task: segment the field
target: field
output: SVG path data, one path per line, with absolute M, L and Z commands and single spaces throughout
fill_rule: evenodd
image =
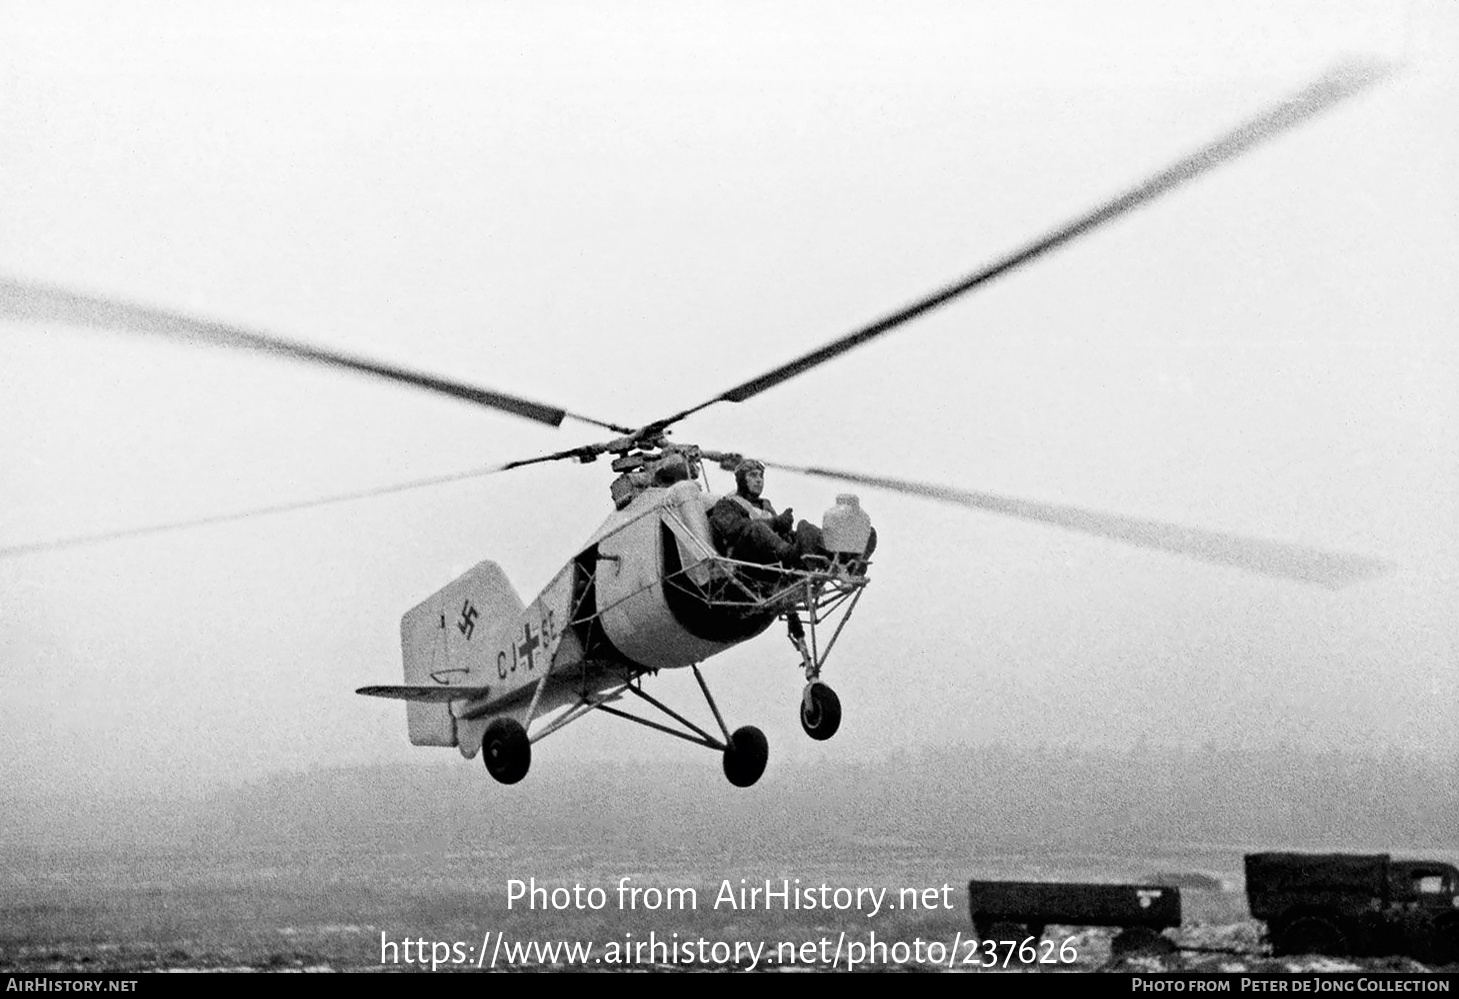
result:
M 1120 969 L 1292 970 L 1357 968 L 1328 958 L 1278 962 L 1260 955 L 1259 926 L 1246 919 L 1239 879 L 1240 851 L 1192 848 L 1149 857 L 1098 855 L 936 857 L 902 844 L 832 842 L 789 856 L 731 851 L 587 851 L 519 847 L 384 853 L 295 850 L 259 851 L 227 858 L 179 849 L 125 856 L 82 850 L 35 850 L 8 858 L 0 907 L 0 966 L 7 970 L 217 969 L 404 970 L 429 966 L 474 968 L 484 939 L 499 967 L 677 968 L 826 967 L 839 941 L 838 968 L 854 957 L 866 967 L 902 967 L 974 971 L 995 959 L 970 941 L 965 882 L 971 877 L 1184 881 L 1185 923 L 1174 939 L 1188 949 L 1169 957 L 1110 961 L 1110 931 L 1051 928 L 1045 939 L 1066 947 L 1063 960 L 1046 944 L 1037 971 Z M 791 903 L 812 897 L 836 903 L 835 888 L 888 888 L 881 912 L 786 909 L 778 896 L 748 911 L 715 902 L 727 880 L 737 896 L 741 877 L 751 886 L 791 879 Z M 587 959 L 513 947 L 559 941 L 595 944 Z M 533 879 L 543 893 L 534 912 L 523 898 L 507 908 L 508 881 Z M 918 903 L 931 898 L 932 910 L 885 910 L 913 897 L 903 888 L 917 888 Z M 634 909 L 620 907 L 618 884 L 645 889 Z M 652 889 L 695 888 L 697 907 L 687 909 L 688 894 L 657 896 Z M 1375 969 L 1418 969 L 1412 961 L 1393 959 L 1363 965 Z M 765 942 L 756 961 L 746 945 Z
M 11 799 L 0 814 L 0 970 L 263 969 L 384 970 L 557 967 L 596 970 L 655 967 L 772 970 L 860 966 L 974 971 L 994 958 L 974 944 L 965 891 L 970 878 L 1176 883 L 1182 890 L 1184 920 L 1173 956 L 1111 961 L 1109 930 L 1049 927 L 1034 971 L 1356 968 L 1333 960 L 1272 961 L 1245 909 L 1241 856 L 1252 848 L 1379 850 L 1453 861 L 1453 767 L 1288 755 L 1280 784 L 1244 778 L 1276 769 L 1265 757 L 1075 753 L 958 751 L 865 765 L 844 762 L 779 768 L 748 794 L 729 787 L 715 769 L 692 764 L 583 765 L 549 758 L 532 780 L 504 789 L 470 766 L 377 767 L 288 775 L 191 799 Z M 1360 778 L 1382 789 L 1355 805 L 1332 792 Z M 1365 962 L 1373 970 L 1418 968 L 1405 958 Z

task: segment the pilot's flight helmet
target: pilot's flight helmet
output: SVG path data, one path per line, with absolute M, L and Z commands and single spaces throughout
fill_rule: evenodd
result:
M 763 462 L 750 458 L 744 458 L 737 464 L 734 471 L 737 488 L 743 493 L 747 474 L 751 471 L 759 471 L 763 474 L 765 467 Z

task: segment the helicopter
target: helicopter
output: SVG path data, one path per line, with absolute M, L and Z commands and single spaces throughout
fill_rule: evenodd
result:
M 357 694 L 406 701 L 408 735 L 414 745 L 455 748 L 468 759 L 480 754 L 491 777 L 507 785 L 527 777 L 534 744 L 593 711 L 620 718 L 719 752 L 726 778 L 737 787 L 753 786 L 765 772 L 769 750 L 764 733 L 752 725 L 729 729 L 700 669 L 708 658 L 757 637 L 782 620 L 805 674 L 800 703 L 801 728 L 814 740 L 834 737 L 842 717 L 839 698 L 821 673 L 869 581 L 868 520 L 845 530 L 860 499 L 844 493 L 824 525 L 826 552 L 797 566 L 769 566 L 736 560 L 718 545 L 707 516 L 717 497 L 705 488 L 704 466 L 737 467 L 741 454 L 671 440 L 673 427 L 711 405 L 743 402 L 858 347 L 1055 250 L 1363 90 L 1386 74 L 1383 66 L 1364 64 L 1339 68 L 1126 191 L 973 272 L 877 320 L 689 408 L 632 427 L 512 395 L 219 322 L 23 281 L 0 280 L 0 316 L 119 329 L 264 352 L 379 377 L 555 427 L 569 419 L 610 431 L 612 438 L 467 473 L 488 474 L 555 460 L 588 464 L 611 455 L 613 512 L 531 602 L 525 605 L 497 563 L 483 561 L 411 609 L 401 619 L 404 683 L 364 685 Z M 765 460 L 773 468 L 946 502 L 1287 579 L 1336 587 L 1383 572 L 1387 565 L 1376 559 L 920 482 Z M 664 669 L 690 669 L 714 718 L 715 729 L 700 726 L 644 689 L 645 682 Z M 629 698 L 650 707 L 667 723 L 623 710 Z M 279 507 L 166 527 L 184 526 L 293 508 Z

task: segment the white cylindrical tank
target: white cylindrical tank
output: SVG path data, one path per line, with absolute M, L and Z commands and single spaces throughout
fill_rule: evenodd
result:
M 870 517 L 859 507 L 859 498 L 853 494 L 839 494 L 836 499 L 836 505 L 824 513 L 822 528 L 824 545 L 830 552 L 860 554 L 864 552 L 869 541 L 871 530 Z

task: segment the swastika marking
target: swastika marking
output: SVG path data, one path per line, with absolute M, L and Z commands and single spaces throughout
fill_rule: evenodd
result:
M 480 615 L 469 599 L 464 602 L 461 614 L 461 619 L 456 626 L 469 642 L 472 637 L 476 619 Z

